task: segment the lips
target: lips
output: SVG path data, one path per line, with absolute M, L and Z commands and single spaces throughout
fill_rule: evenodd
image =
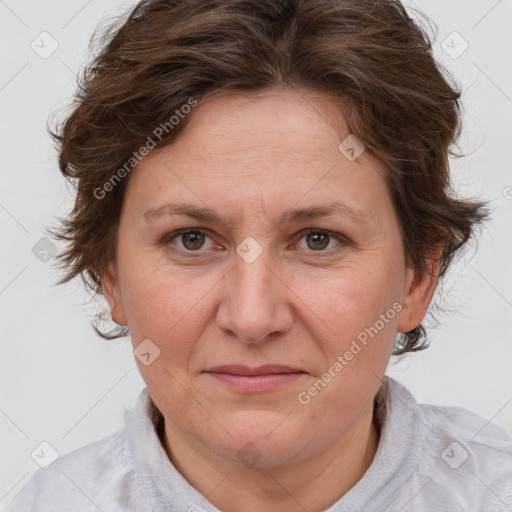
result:
M 268 364 L 262 366 L 254 367 L 250 367 L 242 365 L 225 365 L 212 368 L 205 373 L 210 376 L 217 382 L 234 392 L 239 393 L 258 393 L 269 392 L 291 384 L 303 378 L 307 373 L 297 368 L 281 365 Z
M 306 373 L 302 370 L 297 368 L 280 365 L 268 364 L 256 367 L 250 367 L 242 365 L 229 365 L 217 366 L 207 371 L 210 373 L 225 373 L 234 375 L 251 376 L 263 375 L 278 374 L 301 373 Z

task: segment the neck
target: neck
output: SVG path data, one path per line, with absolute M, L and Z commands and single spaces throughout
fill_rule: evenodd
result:
M 379 439 L 379 430 L 374 421 L 372 403 L 355 424 L 336 443 L 321 452 L 307 458 L 296 460 L 292 464 L 260 468 L 256 466 L 249 468 L 218 456 L 168 423 L 164 422 L 162 443 L 170 459 L 177 469 L 192 486 L 207 498 L 210 503 L 224 512 L 247 512 L 266 508 L 276 512 L 287 511 L 300 508 L 313 511 L 325 510 L 335 503 L 359 481 L 370 466 L 376 453 Z

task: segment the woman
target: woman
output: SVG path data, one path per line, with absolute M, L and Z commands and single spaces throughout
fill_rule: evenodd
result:
M 130 334 L 139 369 L 147 386 L 126 418 L 126 429 L 57 459 L 48 469 L 39 471 L 15 499 L 9 510 L 252 511 L 256 510 L 369 511 L 512 510 L 512 435 L 465 409 L 419 405 L 405 388 L 385 374 L 390 357 L 426 348 L 426 333 L 422 323 L 438 283 L 488 211 L 482 202 L 456 199 L 449 187 L 448 155 L 460 129 L 460 92 L 448 83 L 433 59 L 429 37 L 411 20 L 398 0 L 219 0 L 215 2 L 147 0 L 137 5 L 128 18 L 105 34 L 101 51 L 84 75 L 74 110 L 54 136 L 60 145 L 60 169 L 78 185 L 75 207 L 56 235 L 70 244 L 61 259 L 66 271 L 62 283 L 82 273 L 92 290 L 106 297 L 117 330 L 99 333 L 108 339 Z

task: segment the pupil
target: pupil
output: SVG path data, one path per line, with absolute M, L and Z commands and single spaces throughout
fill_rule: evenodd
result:
M 204 236 L 202 233 L 194 232 L 189 232 L 191 233 L 186 233 L 183 235 L 184 239 L 184 244 L 186 248 L 191 250 L 198 249 L 201 247 L 204 242 Z M 189 239 L 191 243 L 188 243 Z
M 316 249 L 322 249 L 328 246 L 328 235 L 316 233 L 312 233 L 314 234 L 308 234 L 307 236 L 308 242 L 312 240 L 314 244 L 319 244 L 317 243 L 320 242 L 320 246 L 316 245 Z M 323 238 L 324 243 L 322 245 L 322 240 L 321 239 Z

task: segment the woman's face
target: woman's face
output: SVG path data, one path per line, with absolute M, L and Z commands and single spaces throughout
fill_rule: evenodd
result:
M 432 293 L 405 265 L 399 226 L 379 163 L 365 151 L 352 161 L 337 147 L 349 135 L 338 103 L 332 98 L 309 92 L 284 91 L 257 98 L 244 94 L 214 98 L 196 107 L 185 131 L 172 145 L 151 153 L 133 170 L 125 194 L 119 229 L 115 278 L 104 277 L 104 287 L 115 321 L 128 324 L 135 349 L 144 340 L 137 363 L 151 396 L 165 417 L 167 433 L 176 432 L 214 454 L 235 461 L 253 442 L 262 466 L 309 457 L 329 448 L 363 419 L 371 418 L 372 401 L 387 365 L 397 331 L 410 331 L 422 320 Z M 263 375 L 262 365 L 281 365 L 288 369 L 266 368 L 275 375 Z M 261 376 L 236 376 L 252 369 Z M 172 212 L 178 204 L 182 213 Z

